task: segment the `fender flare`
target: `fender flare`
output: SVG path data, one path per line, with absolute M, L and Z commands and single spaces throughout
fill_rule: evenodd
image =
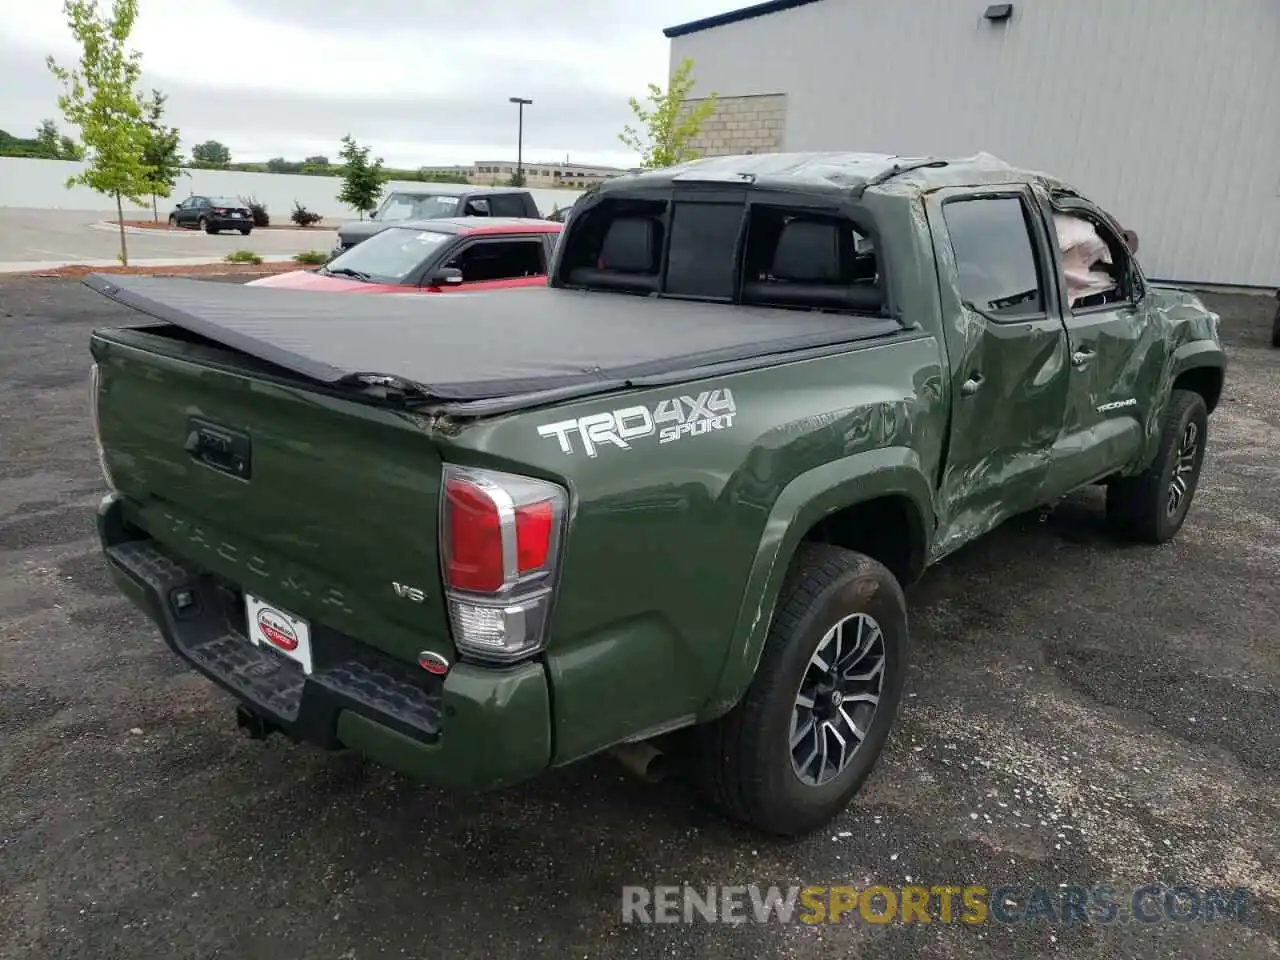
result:
M 1197 339 L 1182 344 L 1175 349 L 1166 366 L 1168 372 L 1167 379 L 1159 393 L 1158 402 L 1151 411 L 1148 422 L 1147 434 L 1137 468 L 1144 469 L 1156 456 L 1160 440 L 1160 424 L 1172 393 L 1173 386 L 1179 377 L 1190 371 L 1200 369 L 1211 369 L 1225 375 L 1225 356 L 1220 346 L 1211 340 Z
M 822 518 L 842 509 L 883 496 L 902 496 L 914 506 L 919 524 L 921 556 L 926 556 L 934 525 L 933 491 L 916 452 L 907 447 L 893 446 L 859 453 L 818 466 L 792 479 L 783 489 L 772 506 L 744 586 L 743 597 L 717 685 L 699 720 L 711 719 L 728 711 L 743 696 L 757 669 L 773 614 L 790 561 L 805 534 Z

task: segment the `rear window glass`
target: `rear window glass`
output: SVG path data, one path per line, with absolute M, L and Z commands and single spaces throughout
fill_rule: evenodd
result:
M 210 202 L 214 206 L 242 208 L 247 209 L 247 204 L 242 200 L 237 198 L 219 197 L 213 197 Z
M 665 293 L 711 299 L 732 299 L 735 293 L 737 244 L 745 210 L 742 204 L 685 202 L 674 204 L 666 277 Z

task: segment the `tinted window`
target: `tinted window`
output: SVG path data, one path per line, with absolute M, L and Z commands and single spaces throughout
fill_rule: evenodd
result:
M 523 197 L 519 195 L 497 195 L 489 198 L 491 214 L 496 217 L 524 217 L 527 213 Z
M 731 300 L 735 293 L 736 267 L 736 248 L 743 218 L 743 207 L 738 203 L 675 203 L 672 218 L 665 291 L 672 294 Z
M 245 208 L 244 202 L 238 198 L 222 197 L 217 197 L 211 199 L 212 205 L 220 207 Z
M 397 227 L 384 229 L 326 263 L 325 269 L 331 271 L 348 270 L 367 275 L 375 282 L 399 282 L 439 251 L 441 244 L 453 238 L 451 234 Z
M 998 315 L 1023 315 L 1045 311 L 1044 296 L 1038 265 L 1024 205 L 1018 198 L 978 198 L 945 202 L 943 211 L 956 261 L 959 287 L 963 298 L 982 310 Z
M 467 248 L 444 265 L 462 270 L 464 283 L 481 282 L 535 276 L 545 273 L 545 250 L 541 237 L 524 240 L 492 241 L 477 243 Z

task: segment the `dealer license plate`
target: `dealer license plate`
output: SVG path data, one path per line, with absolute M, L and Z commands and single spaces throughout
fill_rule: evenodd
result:
M 270 648 L 298 662 L 306 675 L 312 674 L 312 658 L 310 628 L 307 622 L 278 607 L 271 605 L 256 597 L 246 593 L 245 599 L 249 640 L 256 645 Z

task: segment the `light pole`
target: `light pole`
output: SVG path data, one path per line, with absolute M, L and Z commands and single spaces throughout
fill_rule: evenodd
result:
M 518 184 L 523 186 L 524 182 L 522 167 L 523 106 L 532 104 L 532 100 L 518 97 L 510 97 L 508 101 L 518 106 L 518 127 L 517 150 L 517 170 L 516 179 Z

